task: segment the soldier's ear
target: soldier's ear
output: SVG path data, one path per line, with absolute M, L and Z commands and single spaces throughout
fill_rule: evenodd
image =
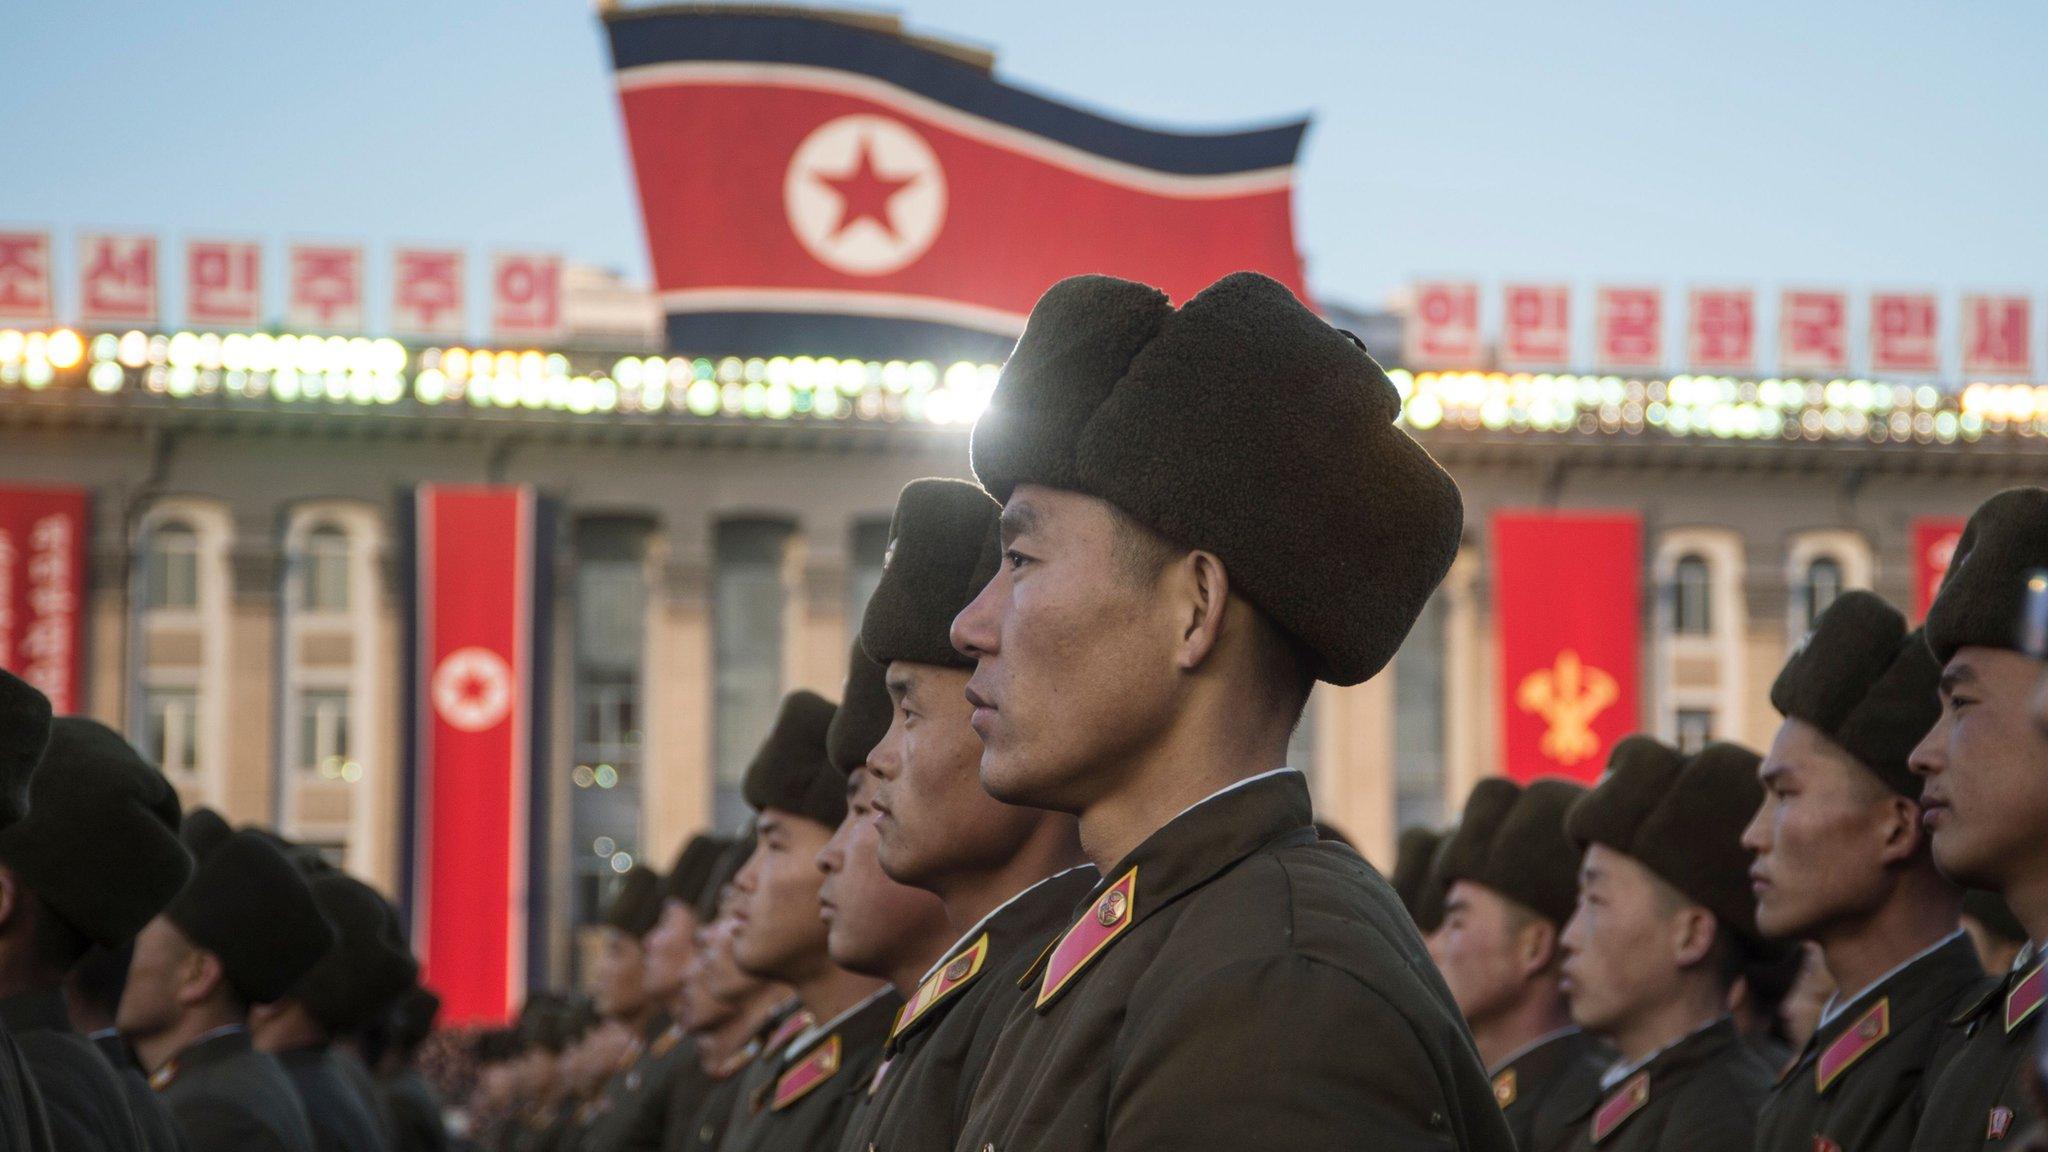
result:
M 1714 914 L 1703 906 L 1688 903 L 1673 914 L 1671 924 L 1674 958 L 1680 968 L 1691 968 L 1708 960 L 1716 942 L 1718 923 Z
M 185 958 L 178 991 L 179 1003 L 187 1005 L 196 1005 L 211 999 L 217 991 L 229 988 L 225 966 L 219 956 L 203 948 L 192 947 Z
M 1176 621 L 1181 630 L 1176 640 L 1176 662 L 1183 671 L 1192 671 L 1208 661 L 1217 649 L 1230 607 L 1232 586 L 1221 559 L 1211 552 L 1191 549 L 1169 565 L 1176 578 L 1159 584 L 1162 593 L 1180 598 L 1174 607 Z M 1246 630 L 1257 626 L 1248 616 L 1248 605 L 1241 605 Z M 1241 643 L 1252 639 L 1248 633 Z
M 1921 809 L 1918 802 L 1907 797 L 1887 792 L 1883 805 L 1880 828 L 1884 837 L 1879 860 L 1886 865 L 1901 864 L 1911 861 L 1929 848 L 1930 843 L 1921 823 Z
M 1560 927 L 1542 916 L 1529 915 L 1516 934 L 1517 961 L 1523 979 L 1532 979 L 1555 968 L 1562 960 Z

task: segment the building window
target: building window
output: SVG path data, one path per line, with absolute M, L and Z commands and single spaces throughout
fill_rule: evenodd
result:
M 1448 754 L 1446 706 L 1449 690 L 1446 640 L 1450 621 L 1449 596 L 1441 590 L 1429 598 L 1395 657 L 1394 673 L 1395 828 L 1418 826 L 1438 827 L 1443 823 Z
M 1678 749 L 1687 756 L 1698 752 L 1714 739 L 1714 712 L 1706 709 L 1678 709 L 1675 719 L 1675 736 Z
M 197 534 L 189 525 L 176 521 L 167 521 L 156 526 L 148 532 L 144 558 L 144 606 L 150 609 L 196 610 L 199 602 L 199 542 Z
M 1800 591 L 1805 626 L 1809 628 L 1845 589 L 1845 576 L 1842 564 L 1831 556 L 1814 559 L 1807 567 Z
M 189 688 L 149 688 L 144 691 L 142 705 L 142 729 L 139 735 L 139 751 L 167 774 L 190 774 L 198 770 L 198 692 Z
M 352 746 L 350 695 L 345 689 L 309 689 L 300 692 L 296 708 L 298 727 L 294 762 L 299 769 L 325 779 L 354 783 L 361 779 L 362 767 L 353 759 Z
M 783 691 L 784 614 L 789 596 L 783 569 L 794 530 L 787 521 L 735 520 L 718 525 L 715 544 L 714 617 L 714 745 L 716 776 L 714 814 L 718 827 L 735 827 L 746 819 L 749 811 L 740 791 L 744 772 L 774 719 Z
M 305 610 L 320 612 L 342 612 L 350 606 L 350 554 L 348 537 L 343 531 L 330 525 L 321 525 L 307 534 L 298 559 L 302 582 L 301 605 Z
M 859 634 L 866 607 L 880 581 L 887 554 L 890 525 L 889 519 L 865 519 L 855 523 L 852 534 L 852 560 L 848 614 L 850 639 Z
M 634 519 L 590 519 L 577 524 L 574 587 L 574 682 L 571 743 L 569 924 L 580 928 L 598 922 L 611 884 L 641 858 L 644 736 L 644 645 L 649 592 L 646 569 L 647 522 Z M 580 968 L 584 951 L 572 948 L 572 965 Z
M 1672 624 L 1673 632 L 1680 635 L 1710 635 L 1712 630 L 1710 570 L 1706 560 L 1698 554 L 1687 554 L 1679 559 L 1674 566 Z

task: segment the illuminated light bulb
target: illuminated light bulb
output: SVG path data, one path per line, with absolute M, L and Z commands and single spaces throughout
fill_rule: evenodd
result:
M 78 333 L 67 328 L 52 333 L 49 340 L 47 356 L 52 367 L 62 371 L 78 366 L 84 356 L 85 350 L 84 342 Z
M 148 361 L 148 340 L 145 334 L 139 331 L 129 331 L 121 336 L 118 342 L 117 359 L 125 368 L 142 368 Z
M 720 389 L 716 384 L 706 380 L 700 380 L 693 383 L 687 388 L 684 399 L 689 411 L 700 417 L 710 417 L 716 415 L 720 406 Z
M 26 338 L 23 332 L 13 329 L 0 330 L 0 364 L 18 364 L 25 354 Z
M 639 388 L 642 382 L 642 360 L 629 357 L 618 360 L 613 367 L 612 377 L 627 388 Z
M 94 391 L 104 394 L 110 394 L 120 391 L 125 381 L 125 370 L 115 361 L 105 360 L 93 365 L 88 374 L 89 383 Z
M 416 375 L 413 385 L 415 397 L 419 402 L 429 405 L 438 405 L 447 397 L 447 378 L 445 373 L 438 369 L 430 368 L 422 371 Z

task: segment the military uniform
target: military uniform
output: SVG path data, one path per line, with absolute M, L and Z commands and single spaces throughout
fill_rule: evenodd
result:
M 145 1145 L 117 1074 L 95 1047 L 70 1027 L 61 992 L 31 991 L 0 999 L 0 1019 L 12 1030 L 44 1100 L 56 1148 L 118 1152 L 143 1152 Z
M 1241 782 L 1176 817 L 1107 873 L 1078 919 L 1021 979 L 1026 994 L 998 1042 L 955 1147 L 967 1150 L 1197 1149 L 1353 1147 L 1362 1139 L 1377 1146 L 1512 1150 L 1513 1143 L 1464 1026 L 1391 888 L 1355 852 L 1315 837 L 1305 779 L 1283 769 Z
M 1572 1144 L 1599 1095 L 1601 1073 L 1612 1061 L 1612 1053 L 1589 1034 L 1573 1026 L 1543 1038 L 1501 1062 L 1491 1073 L 1492 1089 L 1520 1152 L 1562 1152 Z
M 1936 1059 L 1959 999 L 1984 979 L 1973 946 L 1960 931 L 1836 1011 L 1819 1028 L 1796 1060 L 1780 1076 L 1760 1116 L 1757 1152 L 1902 1152 L 1910 1146 L 1938 1069 Z
M 29 781 L 48 743 L 52 716 L 48 697 L 8 671 L 0 668 L 0 829 L 19 821 L 27 809 Z M 16 1041 L 4 1022 L 0 1022 L 0 1147 L 42 1152 L 53 1145 L 44 1103 Z
M 11 1032 L 0 1021 L 0 1136 L 6 1137 L 6 1148 L 23 1148 L 35 1152 L 44 1152 L 55 1147 L 45 1106 L 36 1084 L 28 1073 L 26 1061 Z
M 160 1092 L 194 1152 L 316 1152 L 311 1125 L 292 1080 L 274 1057 L 254 1050 L 247 1029 L 238 1025 L 220 1029 L 201 1038 L 155 1072 L 150 1081 Z
M 387 1115 L 391 1118 L 394 1133 L 393 1152 L 447 1152 L 449 1139 L 441 1102 L 434 1090 L 415 1069 L 408 1067 L 385 1079 L 379 1086 Z
M 884 988 L 829 1022 L 791 1040 L 777 1053 L 754 1061 L 739 1079 L 733 1122 L 718 1146 L 722 1152 L 793 1152 L 798 1149 L 823 1151 L 836 1147 L 857 1099 L 872 1082 L 892 1022 L 904 1000 L 892 989 Z
M 333 1067 L 353 1095 L 360 1100 L 373 1119 L 382 1146 L 388 1149 L 397 1149 L 396 1123 L 376 1078 L 354 1049 L 342 1044 L 334 1044 L 328 1049 Z
M 2030 1057 L 2044 1002 L 2048 997 L 2048 969 L 2036 948 L 2029 944 L 2010 974 L 1980 983 L 1951 1020 L 1952 1034 L 1939 1062 L 1922 1119 L 1910 1147 L 1916 1152 L 1954 1152 L 2010 1146 L 2039 1120 L 2028 1086 Z
M 610 1080 L 604 1090 L 605 1103 L 579 1145 L 579 1152 L 655 1152 L 659 1147 L 665 1125 L 671 1077 L 693 1051 L 679 1028 L 663 1013 L 650 1022 L 648 1043 L 640 1047 L 627 1067 Z
M 305 1046 L 277 1053 L 277 1057 L 300 1096 L 310 1122 L 318 1152 L 388 1152 L 376 1118 L 370 1106 L 352 1089 L 338 1068 L 333 1054 L 324 1046 Z
M 748 1079 L 747 1072 L 762 1063 L 773 1060 L 787 1044 L 810 1029 L 816 1020 L 797 1001 L 791 999 L 770 1014 L 754 1037 L 707 1077 L 713 1082 L 694 1114 L 686 1118 L 671 1117 L 663 1142 L 664 1152 L 708 1152 L 721 1146 L 725 1134 L 742 1113 L 741 1102 Z
M 966 1121 L 971 1099 L 1003 1028 L 1021 998 L 1017 981 L 1048 943 L 1072 921 L 1077 903 L 1086 897 L 1099 877 L 1084 865 L 1045 879 L 994 911 L 970 932 L 934 967 L 892 1025 L 878 1072 L 859 1100 L 840 1147 L 848 1152 L 948 1150 Z
M 144 1146 L 150 1152 L 187 1152 L 186 1142 L 163 1101 L 150 1086 L 126 1043 L 116 1030 L 110 1028 L 87 1037 L 107 1060 L 121 1081 L 132 1114 L 142 1135 Z
M 1638 1068 L 1618 1076 L 1610 1071 L 1600 1096 L 1572 1147 L 1582 1152 L 1748 1152 L 1753 1146 L 1758 1111 L 1771 1085 L 1773 1070 L 1743 1042 L 1730 1018 L 1723 1017 L 1667 1047 Z

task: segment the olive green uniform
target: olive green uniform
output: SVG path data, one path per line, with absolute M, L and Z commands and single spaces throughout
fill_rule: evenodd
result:
M 1017 982 L 1051 940 L 1075 918 L 1077 904 L 1087 896 L 1098 878 L 1092 866 L 1064 871 L 1029 888 L 977 925 L 934 967 L 913 1003 L 925 1006 L 900 1018 L 885 1046 L 883 1069 L 860 1099 L 840 1146 L 847 1152 L 947 1152 L 966 1120 L 971 1099 L 1003 1028 L 1021 998 Z
M 1249 779 L 1192 807 L 1156 832 L 1104 876 L 1088 909 L 1024 979 L 1025 992 L 996 1046 L 955 1147 L 970 1152 L 1081 1152 L 1086 1149 L 1445 1148 L 1510 1151 L 1515 1146 L 1462 1021 L 1394 891 L 1355 851 L 1316 838 L 1306 782 L 1298 772 L 1282 770 Z
M 1817 1030 L 1797 1059 L 1783 1072 L 1766 1103 L 1759 1123 L 1758 1152 L 1847 1152 L 1904 1152 L 1911 1144 L 1938 1068 L 1936 1059 L 1959 1001 L 1984 978 L 1969 938 L 1959 932 L 1834 1012 Z
M 722 1152 L 824 1152 L 837 1146 L 856 1101 L 872 1082 L 891 1024 L 904 1000 L 892 989 L 883 989 L 829 1023 L 795 1039 L 777 1054 L 754 1061 L 740 1078 L 733 1120 L 718 1146 Z
M 11 1029 L 44 1100 L 52 1136 L 59 1152 L 145 1152 L 143 1138 L 117 1074 L 91 1042 L 71 1028 L 61 992 L 40 990 L 19 993 L 0 1000 L 0 1019 Z
M 604 1108 L 585 1135 L 578 1152 L 658 1152 L 665 1127 L 671 1082 L 683 1063 L 694 1063 L 694 1049 L 664 1013 L 649 1025 L 650 1038 L 630 1065 L 606 1084 Z
M 1730 1018 L 1724 1017 L 1661 1051 L 1641 1067 L 1618 1079 L 1610 1079 L 1572 1146 L 1580 1152 L 1748 1152 L 1754 1147 L 1758 1114 L 1775 1072 L 1742 1040 Z
M 291 1080 L 274 1057 L 254 1050 L 246 1029 L 236 1025 L 200 1039 L 151 1077 L 195 1152 L 316 1152 L 311 1126 Z
M 312 1128 L 317 1152 L 389 1152 L 372 1107 L 358 1096 L 339 1069 L 333 1055 L 326 1046 L 306 1046 L 278 1053 L 277 1057 L 298 1093 Z
M 1574 1141 L 1583 1120 L 1597 1100 L 1601 1073 L 1612 1061 L 1612 1053 L 1589 1034 L 1575 1026 L 1546 1037 L 1504 1061 L 1492 1071 L 1492 1088 L 1520 1152 L 1562 1152 Z
M 148 1152 L 187 1152 L 187 1144 L 164 1102 L 150 1086 L 127 1044 L 113 1028 L 92 1034 L 89 1038 L 114 1069 L 120 1080 Z
M 2039 1122 L 2027 1085 L 2029 1062 L 2048 984 L 2048 973 L 2036 948 L 2028 946 L 2010 974 L 1980 984 L 1951 1022 L 1952 1030 L 1911 1147 L 1915 1152 L 1953 1152 L 2010 1147 Z

